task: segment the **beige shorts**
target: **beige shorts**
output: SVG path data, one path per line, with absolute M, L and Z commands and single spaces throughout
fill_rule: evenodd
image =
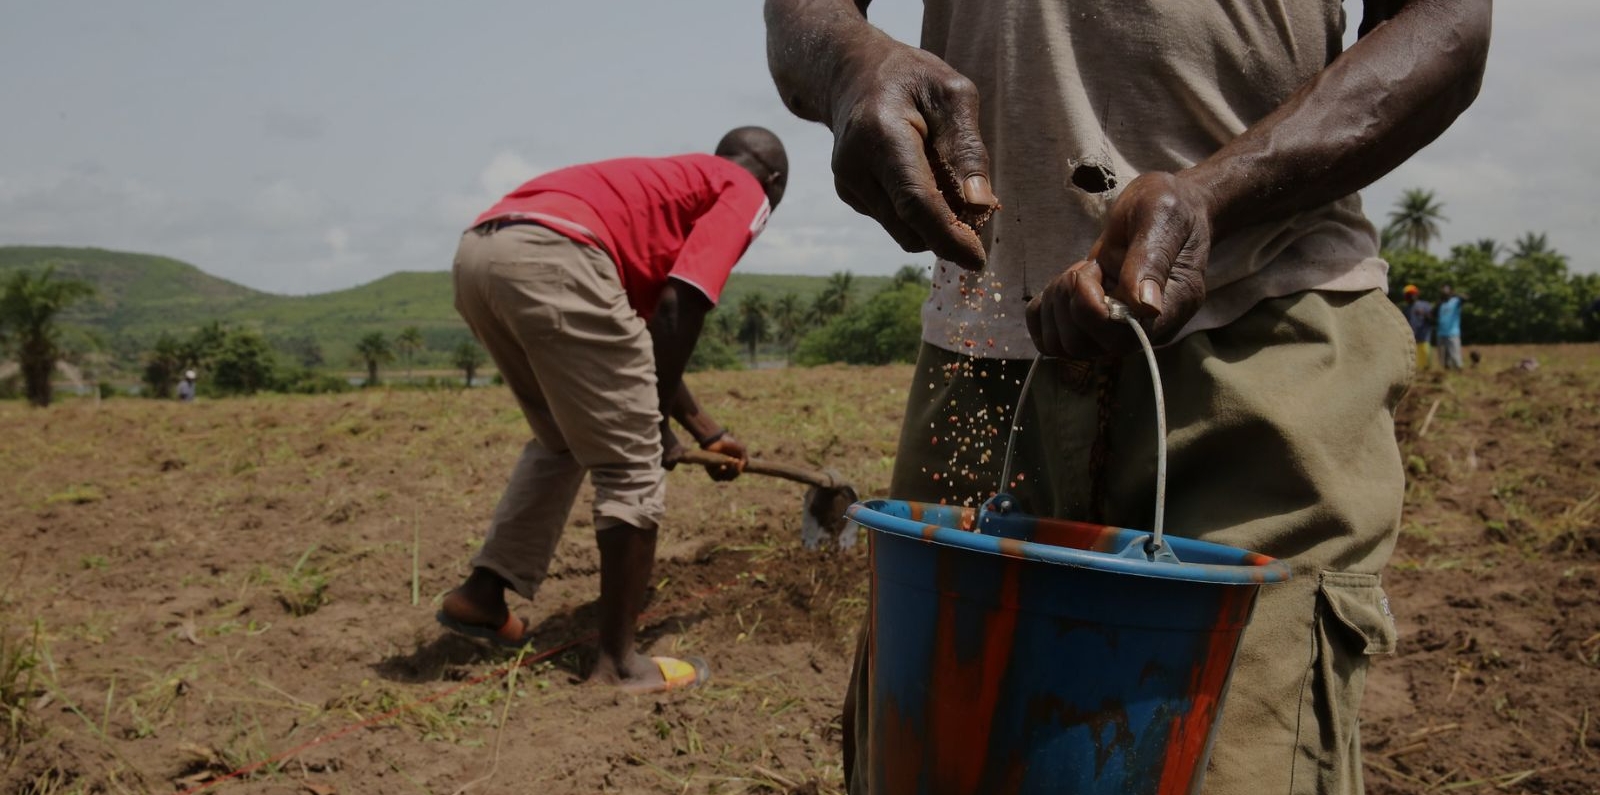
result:
M 531 598 L 544 577 L 586 471 L 596 489 L 593 512 L 596 529 L 622 524 L 653 530 L 664 513 L 665 478 L 661 463 L 660 416 L 652 342 L 645 323 L 629 305 L 615 265 L 604 252 L 532 223 L 488 223 L 463 234 L 453 268 L 455 307 L 490 354 L 533 431 L 495 513 L 485 545 L 472 564 L 500 573 L 520 595 Z

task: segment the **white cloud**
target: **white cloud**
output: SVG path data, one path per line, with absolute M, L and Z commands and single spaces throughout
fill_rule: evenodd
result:
M 334 256 L 343 255 L 349 247 L 350 235 L 343 227 L 335 227 L 328 228 L 324 234 L 324 239 Z
M 503 151 L 496 154 L 479 174 L 479 183 L 486 196 L 495 199 L 499 198 L 526 181 L 552 169 L 531 162 L 519 153 L 511 151 Z
M 474 218 L 489 208 L 499 199 L 521 184 L 534 177 L 552 170 L 552 168 L 534 163 L 516 151 L 503 150 L 496 153 L 478 173 L 474 189 L 456 191 L 445 194 L 434 203 L 436 216 L 442 221 L 463 228 Z

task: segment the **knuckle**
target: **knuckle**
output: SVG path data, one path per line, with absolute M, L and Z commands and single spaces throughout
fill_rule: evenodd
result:
M 917 183 L 909 179 L 896 179 L 887 189 L 894 209 L 899 216 L 909 222 L 915 222 L 933 216 L 928 207 L 928 197 Z
M 1183 207 L 1183 203 L 1177 194 L 1170 191 L 1163 190 L 1156 194 L 1153 201 L 1153 206 L 1158 210 L 1164 213 L 1176 213 Z
M 964 75 L 952 71 L 940 77 L 936 85 L 938 92 L 948 99 L 958 102 L 967 102 L 978 98 L 978 91 L 975 83 Z
M 837 141 L 842 145 L 865 138 L 882 138 L 890 135 L 895 126 L 892 120 L 903 115 L 893 111 L 889 106 L 889 102 L 885 97 L 860 103 L 853 107 L 840 126 Z

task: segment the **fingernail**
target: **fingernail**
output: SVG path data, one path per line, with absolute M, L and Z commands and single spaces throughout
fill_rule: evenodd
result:
M 1159 315 L 1162 310 L 1162 303 L 1161 290 L 1154 280 L 1147 279 L 1140 282 L 1138 294 L 1139 302 L 1148 309 Z
M 991 206 L 997 203 L 988 179 L 983 175 L 972 175 L 963 182 L 963 198 L 969 204 L 987 206 Z

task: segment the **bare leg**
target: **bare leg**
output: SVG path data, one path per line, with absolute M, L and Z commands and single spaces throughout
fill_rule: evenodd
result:
M 590 680 L 608 684 L 649 686 L 663 681 L 661 671 L 651 660 L 636 650 L 636 632 L 638 619 L 643 609 L 653 565 L 657 538 L 657 530 L 645 530 L 622 523 L 595 531 L 601 558 L 601 592 L 599 602 L 599 656 Z

